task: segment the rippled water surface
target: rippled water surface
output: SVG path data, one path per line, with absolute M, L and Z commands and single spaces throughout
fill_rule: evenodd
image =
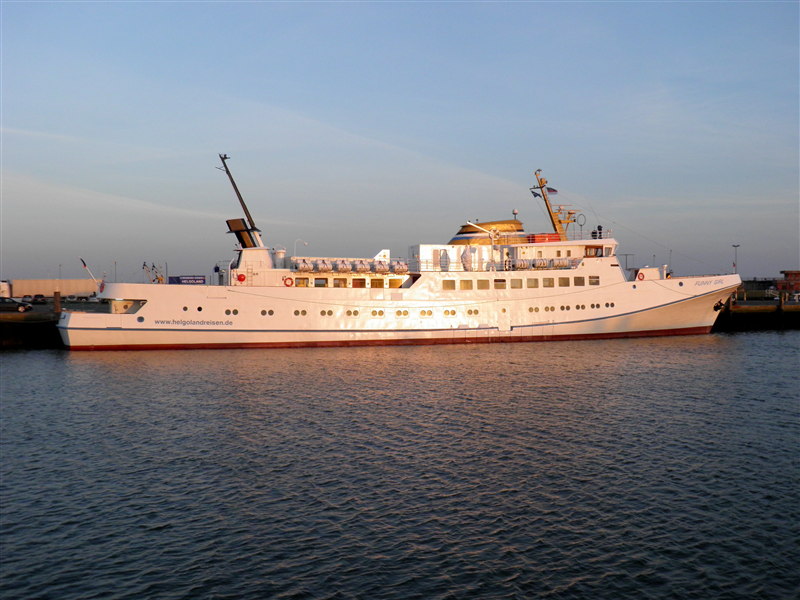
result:
M 41 351 L 3 353 L 2 362 L 0 597 L 72 599 L 211 598 L 455 598 L 796 598 L 800 587 L 800 488 L 798 378 L 800 331 L 633 340 L 463 346 L 336 349 L 76 353 Z

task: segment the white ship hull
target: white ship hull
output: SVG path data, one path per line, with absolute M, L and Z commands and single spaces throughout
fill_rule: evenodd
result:
M 413 294 L 406 290 L 381 290 L 380 295 L 389 298 L 372 298 L 378 290 L 219 287 L 213 286 L 170 286 L 147 284 L 109 284 L 103 296 L 148 300 L 135 314 L 82 313 L 74 312 L 63 313 L 58 325 L 65 345 L 74 350 L 305 347 L 411 344 L 440 344 L 543 341 L 693 334 L 709 333 L 721 306 L 741 282 L 736 275 L 677 278 L 634 283 L 624 282 L 590 291 L 572 293 L 532 294 L 523 290 L 473 292 L 466 298 L 453 291 L 449 297 Z M 274 314 L 260 314 L 270 309 Z

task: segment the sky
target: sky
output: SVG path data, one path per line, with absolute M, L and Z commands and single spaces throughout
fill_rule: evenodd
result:
M 528 232 L 551 231 L 545 212 L 529 192 L 537 168 L 559 192 L 553 199 L 585 213 L 587 230 L 600 224 L 618 240 L 629 266 L 669 263 L 676 274 L 732 273 L 734 257 L 742 277 L 779 277 L 779 271 L 800 269 L 800 3 L 790 2 L 2 2 L 0 52 L 0 279 L 84 277 L 80 256 L 96 275 L 124 281 L 143 281 L 142 263 L 161 265 L 172 275 L 209 274 L 217 262 L 230 260 L 235 242 L 224 221 L 244 216 L 217 157 L 223 152 L 266 244 L 300 255 L 371 257 L 384 247 L 400 258 L 416 243 L 446 243 L 466 220 L 508 219 L 516 208 Z

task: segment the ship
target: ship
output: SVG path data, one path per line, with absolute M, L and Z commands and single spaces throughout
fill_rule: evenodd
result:
M 537 169 L 531 193 L 543 203 L 553 231 L 527 234 L 515 210 L 512 219 L 492 221 L 465 221 L 447 244 L 413 244 L 402 258 L 385 248 L 370 258 L 287 256 L 285 248 L 265 244 L 229 168 L 227 154 L 218 155 L 245 216 L 227 220 L 228 230 L 236 239 L 233 259 L 215 272 L 207 285 L 170 284 L 160 276 L 147 283 L 98 282 L 97 298 L 108 305 L 105 312 L 63 311 L 57 325 L 65 346 L 71 350 L 115 350 L 326 347 L 389 345 L 531 342 L 703 334 L 709 333 L 720 311 L 741 282 L 738 274 L 675 276 L 667 264 L 628 269 L 621 265 L 613 233 L 600 227 L 584 234 L 579 212 L 550 202 L 556 191 Z

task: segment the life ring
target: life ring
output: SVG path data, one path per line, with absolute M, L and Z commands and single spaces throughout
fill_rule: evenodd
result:
M 294 282 L 292 278 L 290 277 L 284 277 L 283 282 L 286 287 L 290 287 L 292 286 Z
M 640 272 L 637 276 L 637 279 L 641 281 L 642 279 L 643 281 L 645 277 L 643 273 Z

